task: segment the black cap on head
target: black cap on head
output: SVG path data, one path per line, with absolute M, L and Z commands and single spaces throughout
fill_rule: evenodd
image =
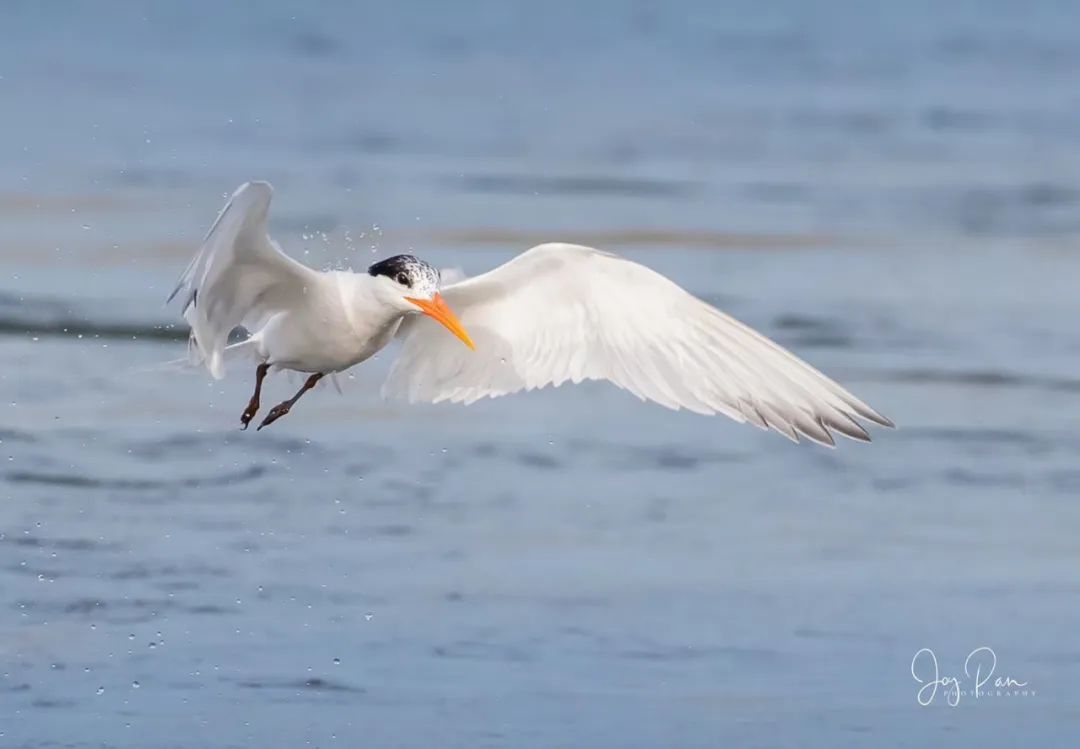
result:
M 424 289 L 430 287 L 437 289 L 439 282 L 439 271 L 424 261 L 412 255 L 398 255 L 376 262 L 367 269 L 370 276 L 385 276 L 408 288 Z

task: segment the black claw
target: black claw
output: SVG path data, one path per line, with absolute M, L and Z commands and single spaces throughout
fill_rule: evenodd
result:
M 258 431 L 274 422 L 279 418 L 289 413 L 289 409 L 278 405 L 273 408 L 267 415 L 266 417 L 257 428 Z

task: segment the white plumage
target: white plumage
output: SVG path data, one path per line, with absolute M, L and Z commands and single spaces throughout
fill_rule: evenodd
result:
M 252 333 L 260 331 L 275 314 L 292 309 L 302 302 L 305 288 L 317 282 L 318 273 L 287 256 L 267 234 L 266 221 L 273 190 L 267 182 L 253 182 L 240 187 L 219 214 L 206 236 L 200 249 L 180 278 L 168 301 L 172 300 L 182 289 L 187 291 L 183 314 L 191 329 L 191 342 L 213 376 L 219 379 L 224 375 L 222 356 L 229 334 L 239 326 Z
M 889 426 L 890 422 L 834 382 L 760 334 L 690 294 L 655 271 L 614 255 L 578 245 L 546 244 L 535 247 L 489 273 L 443 288 L 442 293 L 478 346 L 475 353 L 463 348 L 426 318 L 411 319 L 403 330 L 404 346 L 384 387 L 384 394 L 419 401 L 470 403 L 478 399 L 582 380 L 608 380 L 639 397 L 675 409 L 683 408 L 702 414 L 722 413 L 736 420 L 771 427 L 795 440 L 798 432 L 832 445 L 827 427 L 858 440 L 869 437 L 853 416 Z
M 857 440 L 870 439 L 857 417 L 889 427 L 892 423 L 830 379 L 773 342 L 642 265 L 599 250 L 571 244 L 540 244 L 486 274 L 428 290 L 427 299 L 441 299 L 458 317 L 450 323 L 425 309 L 432 303 L 409 298 L 410 290 L 370 270 L 368 274 L 318 273 L 285 256 L 266 234 L 266 214 L 272 190 L 265 182 L 243 185 L 225 208 L 179 284 L 190 292 L 184 315 L 191 326 L 195 349 L 215 376 L 221 375 L 221 357 L 228 334 L 239 325 L 249 330 L 256 358 L 268 364 L 308 372 L 338 372 L 375 353 L 396 333 L 404 345 L 382 390 L 386 395 L 416 401 L 464 403 L 567 382 L 607 380 L 645 400 L 709 415 L 717 413 L 775 431 L 797 441 L 800 434 L 832 446 L 831 430 Z M 316 353 L 296 332 L 329 326 L 341 328 L 334 334 L 320 333 Z M 461 344 L 470 337 L 476 350 Z

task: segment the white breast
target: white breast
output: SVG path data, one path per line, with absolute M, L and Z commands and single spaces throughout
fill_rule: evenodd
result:
M 396 333 L 402 317 L 401 313 L 379 303 L 372 294 L 371 278 L 365 274 L 337 271 L 322 273 L 318 283 L 309 288 L 302 304 L 270 320 L 265 328 L 258 333 L 268 361 L 279 367 L 308 372 L 335 372 L 347 369 L 369 358 L 389 343 Z

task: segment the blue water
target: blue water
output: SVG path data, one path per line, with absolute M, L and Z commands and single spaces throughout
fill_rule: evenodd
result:
M 403 747 L 1065 746 L 1080 730 L 1072 687 L 1080 674 L 1078 413 L 1080 182 L 1080 10 L 1072 3 L 771 3 L 156 3 L 152 5 L 11 2 L 0 6 L 0 687 L 0 747 L 399 746 Z M 277 185 L 271 225 L 287 251 L 315 266 L 364 267 L 375 258 L 409 249 L 439 265 L 479 272 L 542 240 L 581 240 L 643 261 L 791 347 L 895 420 L 902 428 L 828 452 L 717 419 L 670 413 L 598 384 L 461 407 L 401 407 L 376 395 L 392 353 L 359 367 L 341 386 L 310 393 L 288 418 L 258 434 L 237 431 L 253 373 L 237 370 L 224 382 L 151 368 L 182 353 L 184 332 L 162 302 L 229 190 L 254 177 Z M 944 676 L 961 675 L 968 652 L 993 647 L 998 673 L 1028 683 L 1029 693 L 917 705 L 911 658 L 932 647 Z M 268 382 L 270 402 L 295 387 L 281 376 Z

